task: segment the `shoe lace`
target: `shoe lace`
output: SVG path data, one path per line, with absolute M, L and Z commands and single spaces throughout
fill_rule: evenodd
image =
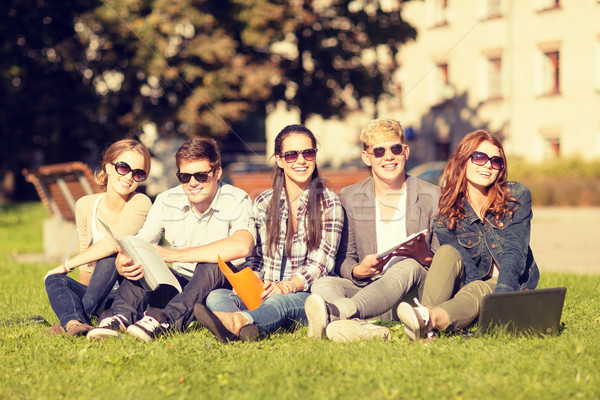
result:
M 421 304 L 417 298 L 414 298 L 415 303 L 418 307 L 414 307 L 415 311 L 418 312 L 427 328 L 430 324 L 430 316 L 429 311 L 426 307 Z
M 112 326 L 113 323 L 116 322 L 120 325 L 125 325 L 125 320 L 120 315 L 116 315 L 111 317 L 105 318 L 100 322 L 99 327 L 104 328 Z
M 159 323 L 155 318 L 145 315 L 141 320 L 137 322 L 137 324 L 149 331 L 153 331 L 160 327 L 163 324 Z

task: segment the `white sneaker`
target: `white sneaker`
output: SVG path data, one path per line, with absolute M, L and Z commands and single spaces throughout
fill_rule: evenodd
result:
M 161 323 L 153 317 L 146 315 L 136 323 L 129 326 L 126 331 L 127 334 L 147 343 L 157 338 L 163 334 L 167 331 L 169 327 L 169 323 Z
M 308 322 L 308 326 L 307 337 L 311 338 L 322 339 L 325 328 L 328 322 L 328 314 L 325 302 L 322 297 L 316 294 L 311 294 L 306 299 L 304 307 Z
M 114 316 L 105 318 L 101 320 L 98 327 L 94 328 L 87 333 L 87 340 L 96 340 L 107 339 L 111 338 L 118 337 L 120 332 L 125 332 L 129 324 L 127 320 L 121 315 L 119 314 Z
M 403 302 L 398 306 L 397 311 L 398 317 L 403 324 L 405 332 L 410 339 L 414 341 L 417 341 L 425 338 L 429 331 L 430 319 L 429 311 L 426 307 L 421 305 L 417 298 L 414 298 L 417 307 L 412 307 L 409 303 Z
M 378 338 L 387 340 L 391 336 L 390 331 L 387 327 L 376 325 L 360 319 L 352 319 L 348 320 L 342 320 L 334 321 L 327 325 L 326 330 L 327 338 L 336 342 L 346 342 L 360 340 L 365 340 L 374 338 Z

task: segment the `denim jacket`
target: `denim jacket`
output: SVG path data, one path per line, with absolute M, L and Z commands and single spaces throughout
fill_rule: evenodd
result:
M 532 216 L 531 203 L 531 194 L 528 188 L 518 182 L 508 182 L 508 188 L 517 201 L 508 204 L 513 211 L 512 215 L 507 215 L 498 221 L 494 221 L 494 214 L 489 211 L 486 215 L 486 221 L 482 222 L 469 204 L 465 199 L 465 218 L 457 223 L 455 229 L 451 230 L 446 227 L 438 217 L 435 223 L 434 228 L 440 244 L 450 244 L 461 253 L 465 269 L 465 284 L 489 276 L 494 260 L 499 267 L 498 281 L 495 292 L 507 292 L 520 290 L 535 289 L 539 280 L 539 271 L 536 264 L 529 246 L 530 232 L 530 224 Z

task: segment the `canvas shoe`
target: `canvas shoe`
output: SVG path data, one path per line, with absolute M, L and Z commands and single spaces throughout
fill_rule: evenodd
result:
M 166 322 L 161 323 L 156 319 L 146 313 L 144 317 L 136 323 L 131 325 L 126 329 L 126 333 L 138 339 L 147 343 L 157 338 L 166 332 L 169 328 L 169 324 Z
M 88 332 L 87 337 L 88 340 L 97 340 L 113 338 L 119 336 L 120 332 L 125 332 L 129 324 L 125 317 L 119 314 L 114 316 L 108 317 L 101 320 L 99 326 L 95 328 Z
M 429 311 L 426 307 L 421 305 L 419 301 L 415 298 L 416 307 L 412 307 L 409 303 L 404 302 L 400 303 L 397 309 L 397 313 L 399 320 L 403 323 L 405 332 L 410 339 L 414 341 L 418 341 L 426 337 L 431 329 L 429 327 L 431 323 L 430 318 Z
M 328 339 L 335 342 L 347 342 L 359 340 L 364 340 L 376 338 L 387 340 L 391 335 L 390 330 L 386 327 L 370 323 L 364 320 L 356 319 L 351 319 L 349 320 L 342 320 L 334 321 L 327 325 L 326 330 L 326 334 Z
M 321 339 L 323 337 L 326 326 L 331 322 L 339 319 L 340 314 L 338 308 L 334 305 L 325 301 L 320 295 L 313 293 L 307 297 L 304 307 L 308 322 L 308 326 L 307 337 Z

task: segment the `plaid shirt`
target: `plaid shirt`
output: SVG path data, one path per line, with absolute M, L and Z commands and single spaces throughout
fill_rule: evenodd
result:
M 254 204 L 254 213 L 259 234 L 259 239 L 251 255 L 247 258 L 246 265 L 253 269 L 263 280 L 278 282 L 285 273 L 290 276 L 297 276 L 303 281 L 304 291 L 308 291 L 313 281 L 328 274 L 334 267 L 336 254 L 339 244 L 344 220 L 341 202 L 337 195 L 328 189 L 324 189 L 324 202 L 322 214 L 322 228 L 320 245 L 311 252 L 308 248 L 305 238 L 307 234 L 306 230 L 308 221 L 307 206 L 309 191 L 304 191 L 298 201 L 298 220 L 297 229 L 292 239 L 291 248 L 291 254 L 287 254 L 290 271 L 282 271 L 285 248 L 285 241 L 289 214 L 289 210 L 283 190 L 279 200 L 281 219 L 280 231 L 275 258 L 267 256 L 267 244 L 264 240 L 266 236 L 266 211 L 273 196 L 273 189 L 268 189 L 257 197 Z

